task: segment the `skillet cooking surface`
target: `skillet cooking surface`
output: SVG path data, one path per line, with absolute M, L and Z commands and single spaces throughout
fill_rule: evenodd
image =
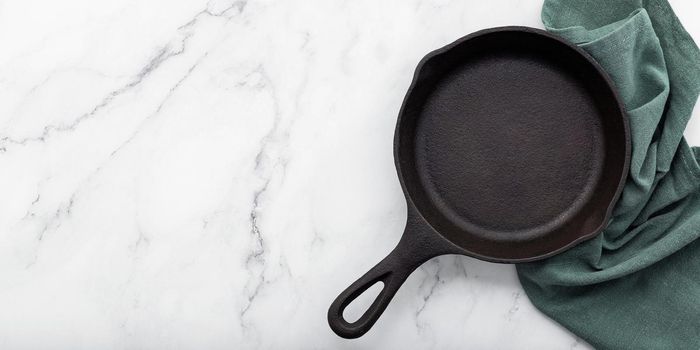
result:
M 422 185 L 428 188 L 431 199 L 461 226 L 470 224 L 503 238 L 523 238 L 528 235 L 524 231 L 545 231 L 575 213 L 590 196 L 601 175 L 601 165 L 604 160 L 601 117 L 585 87 L 561 67 L 545 64 L 540 56 L 505 52 L 487 57 L 480 57 L 457 68 L 439 82 L 425 104 L 417 130 L 416 160 Z
M 625 166 L 625 127 L 614 95 L 605 79 L 587 57 L 558 40 L 537 33 L 497 31 L 472 38 L 439 54 L 431 54 L 422 64 L 415 82 L 406 99 L 399 131 L 398 157 L 408 193 L 429 223 L 453 243 L 490 260 L 520 260 L 546 255 L 596 231 L 605 220 L 610 203 L 615 195 Z

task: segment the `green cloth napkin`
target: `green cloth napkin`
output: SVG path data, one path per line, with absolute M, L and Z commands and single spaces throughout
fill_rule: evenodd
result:
M 700 91 L 700 52 L 665 0 L 650 1 L 632 0 L 545 0 L 541 17 L 547 29 L 582 47 L 602 65 L 614 80 L 628 113 L 632 139 L 632 154 L 629 175 L 610 224 L 599 236 L 545 261 L 518 265 L 518 272 L 522 285 L 535 306 L 595 347 L 602 349 L 700 349 L 700 183 L 699 150 L 688 146 L 682 135 Z

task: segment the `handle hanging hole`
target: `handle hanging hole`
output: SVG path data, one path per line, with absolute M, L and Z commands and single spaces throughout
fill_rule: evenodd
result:
M 384 288 L 384 284 L 382 281 L 378 281 L 371 286 L 356 298 L 343 310 L 342 316 L 347 322 L 352 323 L 358 320 L 367 310 Z

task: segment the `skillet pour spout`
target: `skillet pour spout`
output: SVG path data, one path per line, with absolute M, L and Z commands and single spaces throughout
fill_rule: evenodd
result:
M 631 145 L 627 117 L 611 80 L 594 59 L 578 47 L 550 33 L 529 27 L 498 27 L 473 33 L 427 55 L 419 64 L 400 110 L 394 136 L 394 161 L 407 204 L 408 218 L 404 233 L 395 250 L 341 293 L 330 306 L 328 320 L 331 329 L 342 338 L 358 338 L 373 326 L 407 277 L 424 262 L 439 255 L 460 254 L 491 262 L 516 263 L 547 258 L 595 236 L 605 228 L 622 190 L 629 167 Z M 384 287 L 364 314 L 354 323 L 343 318 L 344 308 L 378 281 Z

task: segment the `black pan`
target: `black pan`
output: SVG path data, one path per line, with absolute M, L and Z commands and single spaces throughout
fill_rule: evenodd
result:
M 345 338 L 358 338 L 371 328 L 407 277 L 424 262 L 439 255 L 461 254 L 492 262 L 513 263 L 544 259 L 596 235 L 606 226 L 627 174 L 631 149 L 628 122 L 611 80 L 597 63 L 581 49 L 548 32 L 526 27 L 501 27 L 473 33 L 427 55 L 419 64 L 400 111 L 394 138 L 395 164 L 408 207 L 407 223 L 401 240 L 389 255 L 339 295 L 329 308 L 328 321 L 333 331 Z M 343 311 L 349 303 L 377 282 L 383 282 L 383 289 L 365 313 L 355 322 L 345 321 Z

